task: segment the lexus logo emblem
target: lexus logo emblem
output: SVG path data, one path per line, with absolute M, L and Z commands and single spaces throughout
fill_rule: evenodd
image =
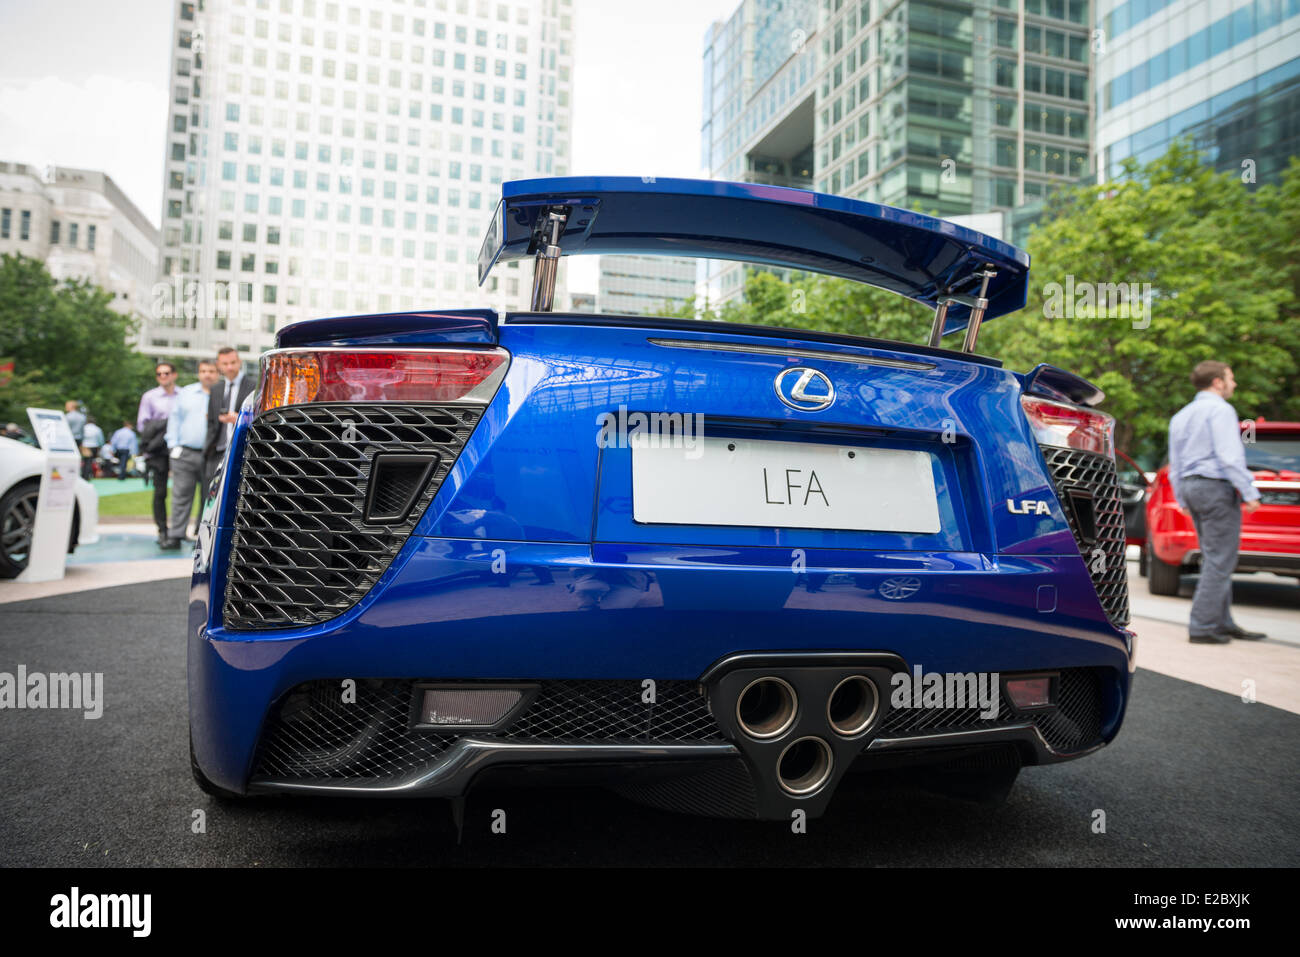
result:
M 835 398 L 834 388 L 829 378 L 820 371 L 806 367 L 792 367 L 779 373 L 774 382 L 774 388 L 779 399 L 787 406 L 800 411 L 813 412 L 824 410 L 832 404 Z

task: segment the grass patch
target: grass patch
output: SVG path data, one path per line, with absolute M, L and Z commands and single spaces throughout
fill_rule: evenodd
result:
M 153 522 L 153 488 L 144 490 L 100 497 L 99 502 L 99 516 L 106 517 L 140 518 L 142 521 Z M 170 518 L 171 510 L 171 496 L 169 488 L 165 512 Z M 199 514 L 202 506 L 196 495 L 194 514 Z

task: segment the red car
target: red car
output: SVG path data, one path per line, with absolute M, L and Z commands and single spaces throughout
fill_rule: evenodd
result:
M 1261 494 L 1261 507 L 1252 514 L 1244 513 L 1237 572 L 1269 572 L 1300 577 L 1300 422 L 1271 422 L 1261 419 L 1241 422 L 1247 465 Z M 1165 465 L 1158 471 L 1146 504 L 1147 534 L 1143 558 L 1151 594 L 1177 595 L 1180 575 L 1197 572 L 1201 557 L 1192 516 L 1176 504 Z

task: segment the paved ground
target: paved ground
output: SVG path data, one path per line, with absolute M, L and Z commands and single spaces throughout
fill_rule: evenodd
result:
M 175 579 L 0 605 L 0 672 L 25 664 L 30 671 L 103 671 L 106 709 L 98 721 L 67 711 L 0 711 L 0 865 L 185 865 L 674 864 L 1051 865 L 1300 866 L 1300 769 L 1295 759 L 1300 715 L 1141 669 L 1125 728 L 1114 745 L 1084 760 L 1054 767 L 1025 769 L 1007 805 L 990 810 L 896 785 L 889 788 L 851 781 L 837 796 L 828 815 L 798 837 L 782 824 L 714 821 L 652 811 L 598 791 L 477 792 L 468 802 L 464 843 L 457 845 L 446 803 L 434 801 L 361 802 L 277 799 L 226 807 L 201 794 L 190 780 L 186 737 L 183 629 L 187 582 Z M 506 810 L 507 834 L 491 833 L 491 813 Z M 190 831 L 195 809 L 206 812 L 206 834 Z M 1096 809 L 1106 812 L 1106 834 L 1091 831 Z
M 1297 579 L 1261 573 L 1233 576 L 1233 616 L 1239 626 L 1268 634 L 1271 639 L 1300 646 L 1300 584 Z M 1147 579 L 1137 575 L 1137 560 L 1128 563 L 1131 610 L 1135 615 L 1187 626 L 1197 575 L 1182 576 L 1179 596 L 1159 596 L 1150 594 Z

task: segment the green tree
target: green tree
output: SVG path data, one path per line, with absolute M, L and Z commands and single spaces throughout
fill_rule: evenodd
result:
M 1027 307 L 981 328 L 979 350 L 1023 372 L 1044 361 L 1084 376 L 1107 392 L 1102 408 L 1116 417 L 1118 446 L 1132 454 L 1158 458 L 1164 451 L 1169 417 L 1191 398 L 1190 370 L 1201 359 L 1215 358 L 1232 365 L 1239 386 L 1233 402 L 1242 417 L 1300 420 L 1300 159 L 1292 159 L 1279 184 L 1252 189 L 1233 174 L 1216 172 L 1185 142 L 1176 142 L 1165 155 L 1142 168 L 1128 160 L 1123 181 L 1057 190 L 1027 243 L 1032 266 Z M 721 307 L 688 303 L 678 315 L 816 330 L 920 343 L 928 337 L 933 311 L 893 293 L 829 277 L 802 274 L 786 282 L 768 271 L 748 272 L 743 302 L 728 301 Z M 1151 301 L 1145 315 L 1117 317 L 1076 295 L 1067 314 L 1056 311 L 1068 283 L 1099 287 L 1105 284 L 1150 284 Z
M 1297 194 L 1300 189 L 1300 163 L 1293 161 L 1280 186 L 1263 186 L 1253 191 L 1233 174 L 1214 172 L 1186 142 L 1176 142 L 1164 156 L 1143 167 L 1128 161 L 1123 181 L 1060 190 L 1051 200 L 1044 221 L 1030 234 L 1031 278 L 1027 308 L 988 326 L 981 334 L 981 351 L 1002 358 L 1009 367 L 1023 370 L 1044 361 L 1083 375 L 1107 393 L 1103 408 L 1117 418 L 1117 444 L 1134 454 L 1157 457 L 1164 451 L 1169 417 L 1191 398 L 1190 370 L 1200 359 L 1215 358 L 1232 365 L 1239 387 L 1233 402 L 1242 417 L 1296 418 L 1300 413 L 1296 309 L 1300 267 L 1296 266 Z M 1149 315 L 1114 317 L 1076 295 L 1074 308 L 1061 312 L 1066 284 L 1150 283 Z
M 67 399 L 80 400 L 108 434 L 124 419 L 135 420 L 141 393 L 152 383 L 152 360 L 131 348 L 130 341 L 136 331 L 136 320 L 111 309 L 112 294 L 84 281 L 55 281 L 40 260 L 7 254 L 0 258 L 0 356 L 15 360 L 15 376 L 0 392 L 0 420 L 26 425 L 25 407 L 32 405 L 60 408 Z
M 823 275 L 797 273 L 787 282 L 768 270 L 749 269 L 746 276 L 743 299 L 727 301 L 720 306 L 700 306 L 693 300 L 673 314 L 680 316 L 800 329 L 904 341 L 923 341 L 929 331 L 933 311 L 896 294 L 870 286 Z

